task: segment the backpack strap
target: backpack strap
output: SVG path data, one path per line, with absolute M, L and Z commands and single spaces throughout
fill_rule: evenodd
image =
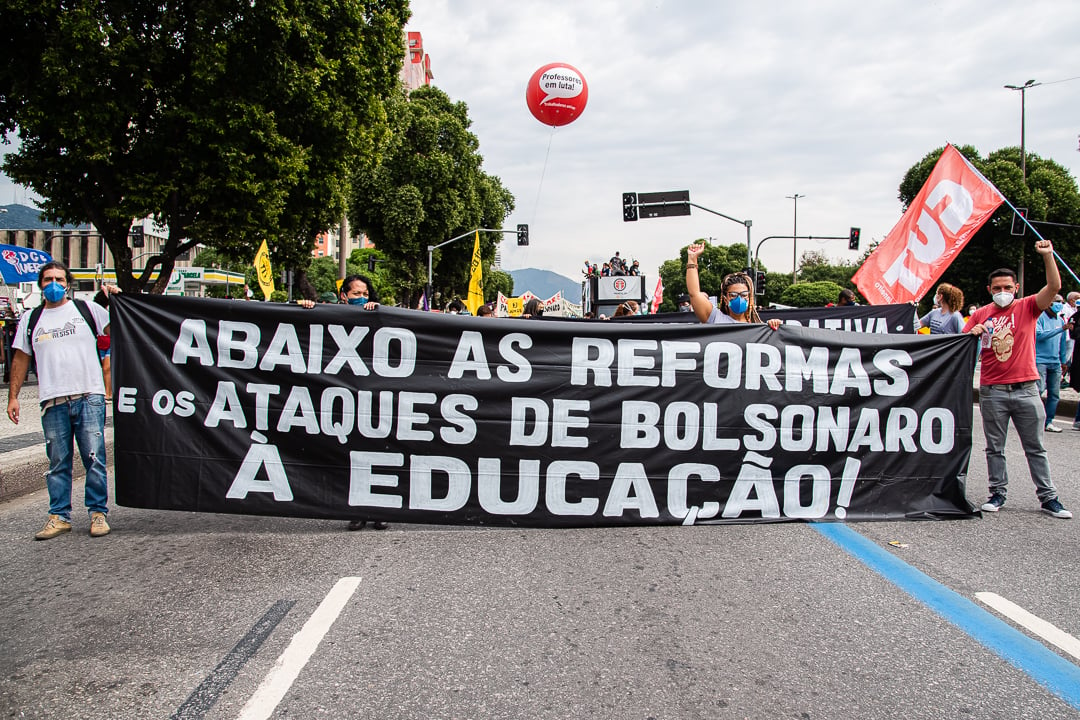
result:
M 101 335 L 96 323 L 96 321 L 87 303 L 81 300 L 73 298 L 73 301 L 77 309 L 88 325 L 95 337 Z
M 44 305 L 37 305 L 31 312 L 27 326 L 26 335 L 27 344 L 32 349 L 33 345 L 32 341 L 34 329 L 35 329 L 40 319 L 42 313 L 44 309 Z

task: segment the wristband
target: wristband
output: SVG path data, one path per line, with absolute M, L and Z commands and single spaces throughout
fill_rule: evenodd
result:
M 697 269 L 698 266 L 695 264 L 689 264 L 685 267 L 689 270 L 690 269 Z

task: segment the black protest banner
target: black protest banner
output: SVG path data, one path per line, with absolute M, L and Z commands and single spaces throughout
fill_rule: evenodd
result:
M 777 317 L 786 324 L 843 331 L 906 334 L 914 333 L 915 308 L 909 303 L 891 305 L 793 308 L 758 309 L 763 322 Z M 620 323 L 640 323 L 657 322 L 693 324 L 699 322 L 693 312 L 670 312 L 651 315 L 621 316 L 610 320 Z
M 758 312 L 764 321 L 774 318 L 780 318 L 787 324 L 797 324 L 809 327 L 858 332 L 910 334 L 915 332 L 915 307 L 907 303 L 883 305 L 863 305 L 801 308 L 763 309 Z
M 753 325 L 582 324 L 438 315 L 388 308 L 366 313 L 343 305 L 311 309 L 263 303 L 120 295 L 112 307 L 117 502 L 127 506 L 195 511 L 391 521 L 560 527 L 607 525 L 970 517 L 962 483 L 971 448 L 973 343 L 971 336 L 900 336 Z

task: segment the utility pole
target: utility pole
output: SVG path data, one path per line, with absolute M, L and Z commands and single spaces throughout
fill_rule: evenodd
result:
M 338 271 L 339 279 L 343 279 L 346 277 L 348 238 L 348 224 L 347 217 L 343 212 L 339 227 L 339 256 Z
M 800 197 L 805 197 L 807 196 L 796 193 L 792 196 L 785 196 L 794 201 L 793 216 L 793 274 L 792 283 L 793 285 L 797 283 L 798 258 L 797 253 L 797 202 Z

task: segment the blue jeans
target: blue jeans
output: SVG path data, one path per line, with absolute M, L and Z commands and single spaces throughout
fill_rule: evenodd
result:
M 1045 391 L 1046 397 L 1044 403 L 1044 409 L 1046 417 L 1046 424 L 1049 425 L 1054 419 L 1059 402 L 1061 377 L 1062 375 L 1061 364 L 1037 364 L 1037 370 L 1039 374 L 1038 387 L 1040 394 Z
M 81 398 L 47 408 L 42 416 L 42 425 L 46 441 L 46 451 L 49 462 L 49 468 L 46 479 L 50 502 L 49 512 L 70 521 L 72 481 L 74 450 L 73 443 L 77 445 L 82 462 L 86 470 L 85 491 L 85 504 L 89 512 L 107 513 L 108 490 L 107 486 L 105 438 L 104 434 L 106 405 L 103 395 L 88 395 Z
M 979 402 L 986 445 L 985 449 L 989 481 L 989 494 L 1000 494 L 1006 497 L 1008 480 L 1004 450 L 1010 419 L 1016 428 L 1040 502 L 1045 502 L 1057 497 L 1057 492 L 1051 479 L 1047 455 L 1043 442 L 1045 422 L 1045 413 L 1036 384 L 1032 381 L 1015 385 L 980 385 Z

